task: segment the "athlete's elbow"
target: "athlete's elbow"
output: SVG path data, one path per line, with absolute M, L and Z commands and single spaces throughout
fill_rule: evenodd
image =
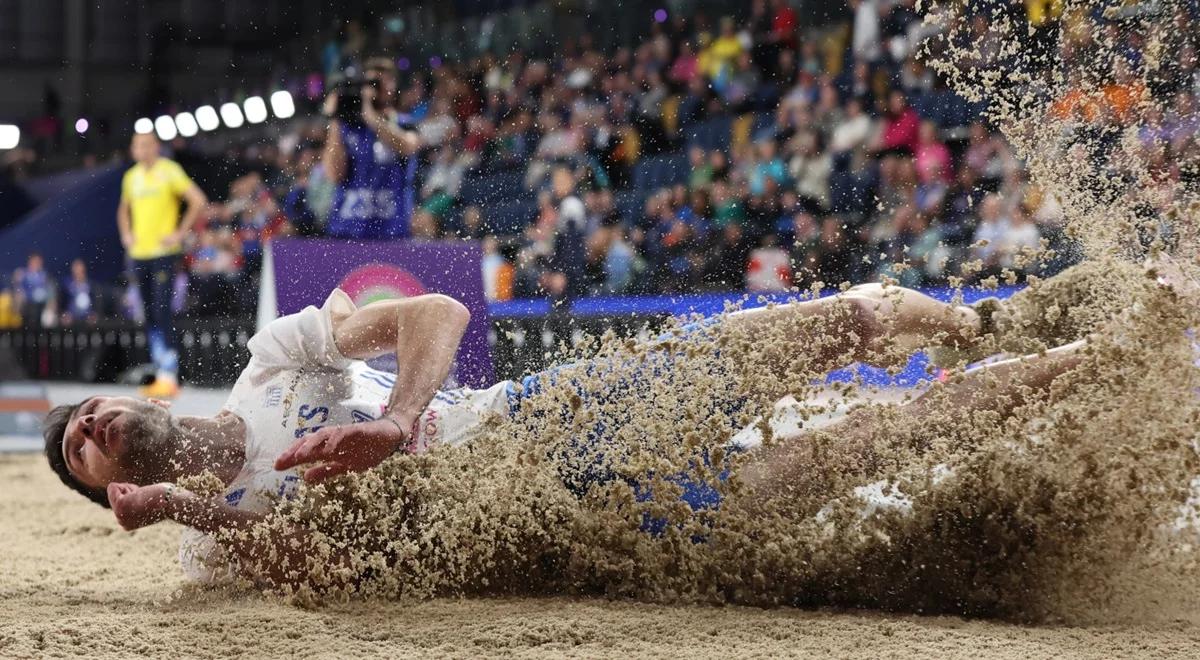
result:
M 206 194 L 198 187 L 194 186 L 188 191 L 187 200 L 190 206 L 194 206 L 198 209 L 208 204 L 208 200 Z

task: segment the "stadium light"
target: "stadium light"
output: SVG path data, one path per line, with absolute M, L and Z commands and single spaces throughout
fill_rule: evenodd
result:
M 248 122 L 252 124 L 256 124 L 265 121 L 268 117 L 268 113 L 266 105 L 261 96 L 251 96 L 244 100 L 243 105 L 245 112 L 245 117 Z
M 82 117 L 76 120 L 74 127 L 77 133 L 81 134 L 81 135 L 86 133 L 90 125 L 87 119 Z
M 18 145 L 20 138 L 20 130 L 18 126 L 9 124 L 0 124 L 0 149 L 10 149 L 14 148 Z
M 211 131 L 217 129 L 220 125 L 220 121 L 216 110 L 210 105 L 205 105 L 198 108 L 195 113 L 195 118 L 199 128 L 205 131 Z
M 174 120 L 180 135 L 187 138 L 197 135 L 199 128 L 196 119 L 191 113 L 186 111 L 177 114 Z
M 150 118 L 144 117 L 139 119 L 135 122 L 134 127 L 135 133 L 144 134 L 153 132 L 155 127 L 154 123 Z
M 166 115 L 163 115 L 156 118 L 154 122 L 155 131 L 160 139 L 165 142 L 172 140 L 177 136 L 178 132 L 175 124 L 171 117 Z
M 240 107 L 235 103 L 229 102 L 222 105 L 220 109 L 220 115 L 227 127 L 232 128 L 237 128 L 243 125 L 244 119 Z
M 295 113 L 295 108 L 292 96 L 288 91 L 280 90 L 271 94 L 270 99 L 271 108 L 277 118 L 284 119 L 292 117 Z

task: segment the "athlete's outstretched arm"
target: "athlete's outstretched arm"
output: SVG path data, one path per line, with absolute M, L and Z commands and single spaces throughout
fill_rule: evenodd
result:
M 276 468 L 281 470 L 308 463 L 323 463 L 306 471 L 304 476 L 307 481 L 316 482 L 350 471 L 362 471 L 375 466 L 411 438 L 411 429 L 446 378 L 470 318 L 467 308 L 449 296 L 430 294 L 402 300 L 384 302 L 366 306 L 341 319 L 334 318 L 334 338 L 339 351 L 347 358 L 364 359 L 395 351 L 397 359 L 397 379 L 391 394 L 385 418 L 368 423 L 327 427 L 296 442 L 276 460 Z
M 222 547 L 232 554 L 244 576 L 255 581 L 265 581 L 273 587 L 288 584 L 298 586 L 308 582 L 310 574 L 307 570 L 308 532 L 298 528 L 279 536 L 264 538 L 250 534 L 242 534 L 265 520 L 266 514 L 239 510 L 218 499 L 204 497 L 167 483 L 140 486 L 124 483 L 111 483 L 107 489 L 108 498 L 121 528 L 131 531 L 168 519 L 209 534 L 222 534 Z M 341 563 L 344 557 L 334 557 L 334 563 Z M 337 575 L 335 570 L 326 574 Z

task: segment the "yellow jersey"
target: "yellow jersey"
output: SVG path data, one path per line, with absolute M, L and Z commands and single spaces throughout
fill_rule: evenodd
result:
M 180 204 L 184 193 L 194 185 L 192 181 L 178 164 L 166 158 L 158 158 L 150 168 L 137 163 L 125 173 L 122 182 L 122 200 L 128 203 L 129 207 L 133 241 L 129 251 L 130 257 L 139 260 L 147 260 L 179 253 L 179 245 L 169 248 L 163 246 L 163 240 L 177 230 L 180 217 Z

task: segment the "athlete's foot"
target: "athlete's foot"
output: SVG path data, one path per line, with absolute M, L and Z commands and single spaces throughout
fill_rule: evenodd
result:
M 972 304 L 957 307 L 954 312 L 961 314 L 964 324 L 972 331 L 967 338 L 950 338 L 942 345 L 927 347 L 926 352 L 932 364 L 942 369 L 957 367 L 976 362 L 988 356 L 991 352 L 990 347 L 995 345 L 995 341 L 989 341 L 989 337 L 997 339 L 998 331 L 996 316 L 1003 304 L 1001 300 L 995 297 L 986 297 Z
M 139 395 L 145 398 L 162 399 L 170 400 L 176 398 L 179 394 L 180 389 L 176 380 L 172 378 L 158 377 L 154 382 L 139 388 Z

